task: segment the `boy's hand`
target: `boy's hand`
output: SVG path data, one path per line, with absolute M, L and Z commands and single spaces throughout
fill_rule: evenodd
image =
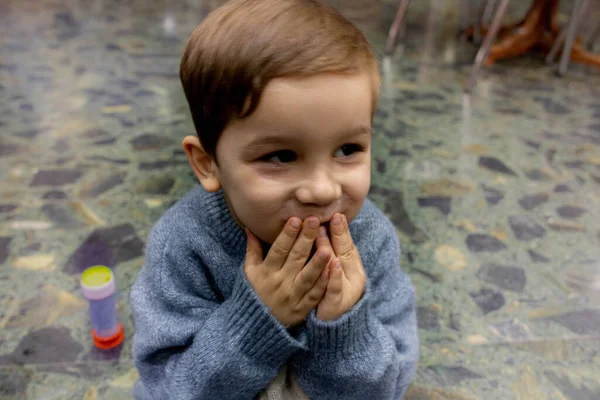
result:
M 309 262 L 307 261 L 314 243 L 319 231 L 319 220 L 315 217 L 308 217 L 303 224 L 300 218 L 292 217 L 287 222 L 284 228 L 273 244 L 264 260 L 261 244 L 258 238 L 246 228 L 248 242 L 244 270 L 249 281 L 258 295 L 271 312 L 284 326 L 289 327 L 296 325 L 303 321 L 309 313 L 322 299 L 327 286 L 328 276 L 327 266 L 332 255 L 331 247 L 321 246 Z
M 324 298 L 319 304 L 317 310 L 317 317 L 322 320 L 328 321 L 337 319 L 351 309 L 360 299 L 364 292 L 366 281 L 366 274 L 357 249 L 352 240 L 346 217 L 341 214 L 335 214 L 330 224 L 331 240 L 335 256 L 330 265 L 330 274 L 326 292 Z M 334 223 L 338 218 L 339 224 Z

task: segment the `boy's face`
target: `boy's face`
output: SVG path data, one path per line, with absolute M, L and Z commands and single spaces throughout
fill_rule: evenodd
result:
M 281 232 L 286 221 L 294 215 L 303 219 L 313 215 L 319 217 L 322 224 L 326 224 L 335 212 L 342 212 L 350 222 L 358 213 L 367 195 L 370 183 L 371 125 L 373 92 L 372 83 L 368 73 L 352 75 L 325 74 L 308 77 L 280 78 L 273 80 L 266 86 L 258 107 L 251 116 L 230 124 L 223 133 L 217 145 L 218 166 L 213 162 L 214 177 L 212 186 L 201 183 L 210 190 L 222 186 L 232 213 L 238 222 L 249 229 L 262 240 L 271 244 Z

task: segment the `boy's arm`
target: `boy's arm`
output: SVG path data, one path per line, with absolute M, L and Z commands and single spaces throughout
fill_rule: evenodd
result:
M 300 384 L 310 397 L 316 399 L 398 399 L 403 396 L 415 373 L 418 357 L 418 340 L 415 308 L 414 289 L 410 280 L 399 268 L 399 243 L 394 226 L 390 223 L 384 228 L 385 233 L 373 247 L 369 258 L 375 265 L 364 265 L 370 271 L 365 292 L 361 300 L 346 314 L 334 321 L 321 321 L 312 312 L 305 328 L 309 339 L 309 350 L 294 357 L 293 371 Z
M 241 268 L 231 296 L 226 301 L 219 301 L 211 288 L 211 281 L 203 272 L 205 268 L 197 255 L 176 241 L 161 243 L 149 241 L 146 264 L 132 290 L 131 297 L 136 326 L 133 351 L 135 362 L 145 389 L 156 399 L 196 399 L 253 398 L 274 379 L 281 367 L 290 356 L 302 347 L 271 314 L 258 298 L 246 278 Z

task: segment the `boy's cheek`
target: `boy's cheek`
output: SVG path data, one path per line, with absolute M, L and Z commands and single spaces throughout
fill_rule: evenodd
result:
M 275 226 L 271 227 L 267 226 L 267 221 L 253 221 L 254 223 L 249 224 L 245 224 L 247 228 L 251 230 L 262 242 L 266 243 L 270 246 L 277 238 L 283 231 L 286 222 L 280 223 Z

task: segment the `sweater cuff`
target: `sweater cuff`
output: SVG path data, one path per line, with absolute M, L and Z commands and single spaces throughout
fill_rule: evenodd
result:
M 278 367 L 299 350 L 306 350 L 305 346 L 290 335 L 286 329 L 271 313 L 256 294 L 243 272 L 236 282 L 231 298 L 228 300 L 230 309 L 227 327 L 230 337 L 240 344 L 240 351 L 250 358 Z
M 316 311 L 311 312 L 307 324 L 307 331 L 310 350 L 316 358 L 327 357 L 333 357 L 338 358 L 361 351 L 367 346 L 371 336 L 368 321 L 368 309 L 369 295 L 366 290 L 363 296 L 353 308 L 336 320 L 330 321 L 324 321 L 319 319 L 316 315 Z

